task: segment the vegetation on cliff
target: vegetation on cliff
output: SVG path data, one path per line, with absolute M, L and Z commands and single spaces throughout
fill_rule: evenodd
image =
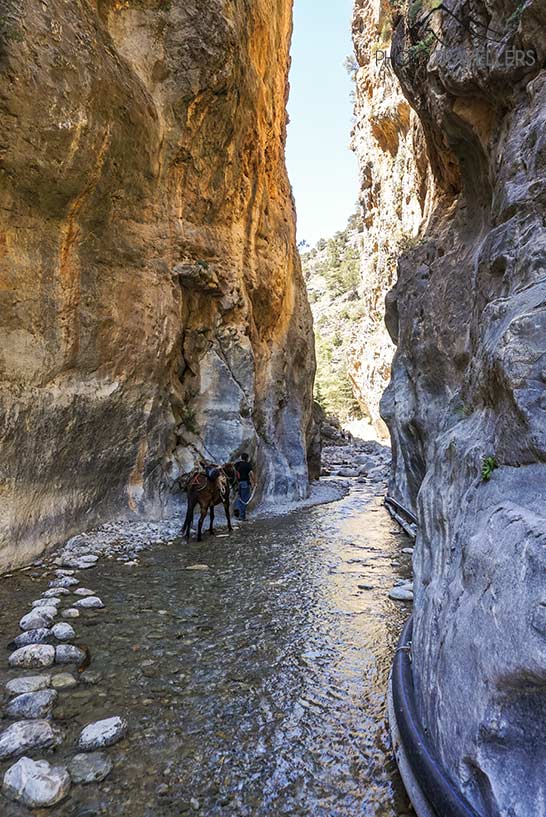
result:
M 342 422 L 362 418 L 362 409 L 355 395 L 351 373 L 351 350 L 358 335 L 358 326 L 363 314 L 363 306 L 359 289 L 361 282 L 360 266 L 362 219 L 356 214 L 350 217 L 346 228 L 329 239 L 320 239 L 314 248 L 302 254 L 302 264 L 314 318 L 317 361 L 317 372 L 315 384 L 315 398 L 327 414 L 335 414 Z

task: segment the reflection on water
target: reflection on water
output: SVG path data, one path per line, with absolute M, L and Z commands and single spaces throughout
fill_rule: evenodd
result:
M 101 683 L 61 694 L 54 714 L 67 733 L 65 742 L 48 760 L 60 764 L 74 754 L 73 745 L 83 724 L 114 714 L 124 715 L 131 725 L 127 740 L 108 750 L 116 765 L 113 774 L 100 785 L 74 786 L 68 800 L 47 812 L 57 817 L 174 817 L 178 815 L 249 817 L 296 815 L 303 817 L 397 817 L 410 813 L 390 752 L 385 715 L 385 689 L 393 651 L 408 608 L 387 599 L 388 590 L 405 569 L 391 564 L 406 543 L 370 489 L 359 488 L 339 503 L 303 511 L 281 519 L 262 520 L 240 528 L 232 536 L 158 547 L 143 554 L 137 568 L 107 561 L 81 574 L 82 583 L 99 593 L 107 608 L 75 621 L 79 642 L 88 645 L 92 658 L 91 669 L 102 673 Z M 44 578 L 21 574 L 4 582 L 0 626 L 6 642 L 17 630 L 17 620 L 47 584 Z M 25 808 L 2 800 L 0 811 L 6 817 L 29 815 Z M 187 571 L 185 566 L 206 562 L 209 571 Z M 18 674 L 2 670 L 1 681 Z

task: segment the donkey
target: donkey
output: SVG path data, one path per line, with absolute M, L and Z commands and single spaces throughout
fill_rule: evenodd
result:
M 233 530 L 231 522 L 230 509 L 230 489 L 236 484 L 237 478 L 235 469 L 232 463 L 226 463 L 212 471 L 210 476 L 196 471 L 190 478 L 187 488 L 188 498 L 187 511 L 182 532 L 189 541 L 196 504 L 200 507 L 200 517 L 198 523 L 198 530 L 197 541 L 202 541 L 202 526 L 208 512 L 210 511 L 210 524 L 209 531 L 210 535 L 214 535 L 214 509 L 216 505 L 223 504 L 227 520 L 229 533 Z

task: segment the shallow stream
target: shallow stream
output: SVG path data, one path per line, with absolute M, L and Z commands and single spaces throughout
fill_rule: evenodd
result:
M 107 751 L 114 761 L 114 771 L 103 783 L 72 787 L 68 800 L 40 814 L 56 817 L 173 817 L 186 814 L 204 817 L 400 817 L 411 814 L 391 753 L 385 714 L 385 696 L 389 666 L 409 606 L 389 600 L 387 593 L 397 579 L 410 575 L 410 558 L 400 552 L 409 542 L 393 523 L 372 486 L 357 485 L 344 500 L 279 517 L 247 523 L 228 538 L 220 527 L 215 539 L 159 545 L 140 554 L 138 566 L 102 559 L 94 568 L 75 572 L 82 586 L 92 588 L 104 602 L 105 610 L 84 613 L 72 623 L 77 633 L 76 643 L 89 647 L 92 671 L 100 673 L 100 682 L 60 693 L 53 717 L 66 732 L 64 743 L 53 753 L 31 752 L 29 756 L 62 765 L 75 754 L 75 743 L 82 726 L 101 718 L 119 714 L 129 720 L 129 736 Z M 38 568 L 3 579 L 0 630 L 6 643 L 19 632 L 17 622 L 47 586 L 48 578 Z M 2 817 L 27 817 L 29 810 L 0 797 Z M 4 659 L 0 673 L 2 688 L 8 679 L 37 672 L 8 670 Z M 2 775 L 13 761 L 0 764 Z M 186 569 L 197 564 L 209 569 Z

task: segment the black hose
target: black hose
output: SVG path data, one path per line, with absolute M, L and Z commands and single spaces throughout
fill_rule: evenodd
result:
M 406 516 L 407 520 L 412 524 L 417 524 L 417 519 L 414 513 L 406 508 L 400 503 L 396 500 L 389 496 L 385 496 L 385 504 L 389 505 L 396 511 L 401 513 Z
M 393 704 L 401 743 L 412 772 L 431 809 L 440 817 L 481 817 L 458 791 L 434 754 L 429 742 L 422 731 L 416 709 L 410 653 L 413 630 L 413 619 L 411 616 L 404 628 L 393 664 L 392 679 Z

